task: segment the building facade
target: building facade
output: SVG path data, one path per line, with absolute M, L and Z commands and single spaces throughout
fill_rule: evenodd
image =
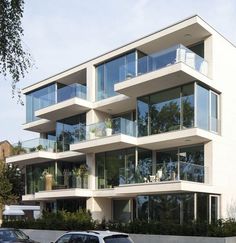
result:
M 235 140 L 234 120 L 236 112 L 232 105 L 236 102 L 234 91 L 234 59 L 236 55 L 235 47 L 198 16 L 194 16 L 159 31 L 109 52 L 26 88 L 23 91 L 26 96 L 26 122 L 23 126 L 25 130 L 33 131 L 40 134 L 40 138 L 34 139 L 16 144 L 20 153 L 7 159 L 7 163 L 17 163 L 25 168 L 26 178 L 26 190 L 22 200 L 30 202 L 40 202 L 41 209 L 56 211 L 63 209 L 74 211 L 81 208 L 90 210 L 94 219 L 103 219 L 126 222 L 137 218 L 147 220 L 168 221 L 179 223 L 196 220 L 212 222 L 221 217 L 233 217 L 236 212 L 236 192 L 232 187 L 235 181 L 236 161 L 233 156 Z

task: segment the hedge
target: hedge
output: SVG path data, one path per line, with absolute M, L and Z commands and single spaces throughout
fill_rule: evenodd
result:
M 201 222 L 194 222 L 186 224 L 174 224 L 170 222 L 162 222 L 162 223 L 154 221 L 148 222 L 139 220 L 135 220 L 132 222 L 126 223 L 107 221 L 103 220 L 100 222 L 93 220 L 90 212 L 88 211 L 79 210 L 79 211 L 72 213 L 64 211 L 60 211 L 56 213 L 52 213 L 44 212 L 40 219 L 32 220 L 10 221 L 4 221 L 1 227 L 10 227 L 26 229 L 36 229 L 59 230 L 103 230 L 108 229 L 113 231 L 117 231 L 129 233 L 142 234 L 151 234 L 172 235 L 195 236 L 225 237 L 236 236 L 236 221 L 233 219 L 229 219 L 225 220 L 221 219 L 216 222 L 212 224 Z

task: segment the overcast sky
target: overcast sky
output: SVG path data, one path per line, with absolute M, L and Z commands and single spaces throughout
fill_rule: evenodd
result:
M 25 44 L 29 49 L 35 60 L 36 68 L 32 69 L 24 80 L 20 82 L 19 87 L 24 87 L 46 78 L 89 59 L 141 37 L 195 14 L 199 15 L 217 30 L 236 45 L 236 0 L 139 0 L 51 0 L 39 1 L 25 0 L 25 8 L 23 20 L 24 35 L 24 40 Z M 16 100 L 11 98 L 11 93 L 10 80 L 5 80 L 0 76 L 0 141 L 6 139 L 12 142 L 22 141 L 38 137 L 38 134 L 25 131 L 22 130 L 22 124 L 25 123 L 25 107 L 16 104 Z

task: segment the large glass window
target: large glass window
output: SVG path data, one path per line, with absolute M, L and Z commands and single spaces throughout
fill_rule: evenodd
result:
M 184 222 L 191 222 L 194 218 L 194 193 L 184 194 L 164 194 L 160 195 L 140 196 L 137 197 L 137 205 L 138 219 L 146 220 L 150 220 L 162 222 L 168 222 L 172 223 L 181 224 Z
M 45 190 L 44 178 L 43 173 L 45 170 L 54 176 L 55 174 L 55 163 L 53 162 L 48 162 L 46 163 L 31 165 L 26 166 L 26 170 L 27 188 L 27 194 L 32 194 L 32 193 Z
M 212 215 L 211 213 L 212 222 L 218 218 L 218 214 L 217 213 L 219 208 L 217 195 L 211 195 L 204 193 L 173 193 L 171 194 L 145 195 L 141 195 L 136 197 L 137 216 L 138 219 L 148 221 L 158 221 L 162 223 L 175 223 L 177 224 L 190 223 L 194 220 L 201 222 L 209 222 L 209 208 L 211 209 Z M 209 205 L 209 200 L 211 201 L 211 205 Z
M 79 115 L 74 116 L 61 120 L 56 123 L 56 130 L 57 146 L 57 150 L 60 151 L 65 151 L 69 150 L 69 145 L 75 142 L 77 139 L 81 141 L 81 140 L 85 139 L 86 133 L 86 128 L 85 130 L 86 122 L 86 114 L 84 113 Z
M 211 93 L 211 131 L 217 132 L 219 130 L 218 127 L 219 122 L 218 119 L 218 95 L 212 92 Z
M 219 132 L 219 118 L 218 105 L 219 107 L 218 95 L 207 89 L 197 84 L 192 83 L 187 85 L 159 92 L 149 95 L 141 97 L 137 99 L 137 114 L 138 132 L 138 136 L 144 136 L 177 130 L 191 128 L 195 126 L 206 130 L 210 130 L 215 132 Z
M 207 130 L 209 129 L 209 90 L 199 85 L 197 85 L 197 127 Z
M 205 171 L 204 162 L 204 148 L 203 144 L 198 146 L 195 146 L 179 148 L 171 150 L 162 151 L 158 151 L 156 155 L 157 164 L 156 169 L 157 169 L 157 173 L 161 174 L 160 180 L 163 181 L 174 180 L 178 179 L 183 180 L 200 182 L 204 182 L 205 174 L 204 176 Z
M 129 200 L 113 200 L 113 219 L 114 221 L 123 222 L 129 222 L 131 219 L 131 201 Z
M 53 84 L 51 85 L 40 89 L 31 93 L 28 93 L 26 96 L 26 122 L 31 122 L 36 120 L 40 118 L 35 117 L 35 111 L 36 111 L 43 108 L 53 104 L 55 103 L 55 84 Z
M 182 127 L 185 128 L 190 128 L 194 126 L 194 85 L 190 84 L 191 85 L 186 85 L 182 87 L 182 98 L 181 102 L 182 108 Z
M 104 153 L 100 153 L 96 154 L 96 168 L 97 182 L 98 188 L 109 188 L 120 185 L 125 184 L 129 184 L 133 183 L 144 182 L 144 177 L 146 177 L 152 173 L 152 155 L 151 151 L 143 149 L 137 148 L 127 149 L 121 150 L 111 151 Z M 137 166 L 135 165 L 137 160 Z
M 96 99 L 99 100 L 107 98 L 116 95 L 116 94 L 114 90 L 114 84 L 128 78 L 134 77 L 136 73 L 136 69 L 135 60 L 136 52 L 132 52 L 102 64 L 96 67 L 96 78 L 97 92 Z
M 177 89 L 173 89 L 161 92 L 156 94 L 150 95 L 150 116 L 151 134 L 156 134 L 160 133 L 174 130 L 178 130 L 180 127 L 180 93 L 181 89 L 179 88 L 175 88 Z
M 135 148 L 124 150 L 108 151 L 110 152 L 96 154 L 96 171 L 98 183 L 98 188 L 111 188 L 120 184 L 125 184 L 134 179 L 135 159 Z

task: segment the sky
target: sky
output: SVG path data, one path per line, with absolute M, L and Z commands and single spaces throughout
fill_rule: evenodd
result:
M 22 22 L 24 30 L 24 35 L 23 40 L 25 48 L 29 50 L 35 61 L 35 67 L 31 69 L 24 79 L 21 80 L 17 87 L 22 88 L 51 76 L 76 65 L 146 35 L 191 16 L 197 14 L 233 43 L 236 44 L 236 0 L 230 0 L 133 0 L 51 0 L 39 1 L 25 0 L 25 5 L 24 14 Z M 37 137 L 39 134 L 23 130 L 21 125 L 25 123 L 25 107 L 17 103 L 17 99 L 12 99 L 11 90 L 11 78 L 5 79 L 0 75 L 0 141 L 4 140 L 8 140 L 13 143 L 19 141 L 23 141 Z

